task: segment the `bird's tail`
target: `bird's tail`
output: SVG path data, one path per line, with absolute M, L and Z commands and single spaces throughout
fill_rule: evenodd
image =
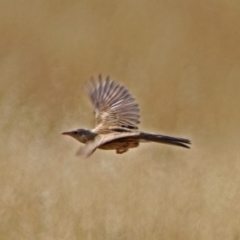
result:
M 144 141 L 148 141 L 160 143 L 173 145 L 178 146 L 180 146 L 185 148 L 189 148 L 191 147 L 186 144 L 191 144 L 190 140 L 182 138 L 172 137 L 158 134 L 154 134 L 142 132 L 140 134 L 140 140 Z

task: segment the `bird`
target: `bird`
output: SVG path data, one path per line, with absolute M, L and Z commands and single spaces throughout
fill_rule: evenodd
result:
M 97 79 L 91 77 L 86 87 L 87 93 L 94 107 L 94 112 L 96 120 L 96 127 L 91 130 L 83 128 L 65 132 L 61 134 L 69 136 L 86 145 L 78 150 L 77 154 L 84 158 L 87 158 L 93 154 L 96 149 L 111 150 L 116 150 L 116 154 L 122 154 L 128 151 L 129 149 L 138 147 L 140 143 L 147 142 L 153 142 L 160 143 L 187 148 L 189 148 L 191 143 L 189 139 L 182 138 L 144 132 L 139 130 L 138 125 L 140 122 L 140 112 L 139 105 L 136 103 L 134 98 L 127 88 L 113 80 L 108 76 L 104 79 L 100 73 Z

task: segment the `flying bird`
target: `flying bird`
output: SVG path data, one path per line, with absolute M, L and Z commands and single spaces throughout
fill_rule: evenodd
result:
M 137 148 L 141 142 L 152 142 L 161 143 L 188 148 L 191 142 L 187 139 L 143 132 L 139 130 L 137 125 L 140 123 L 139 107 L 135 100 L 129 91 L 123 86 L 110 79 L 109 75 L 105 80 L 100 74 L 97 81 L 92 77 L 88 84 L 87 92 L 91 101 L 94 106 L 94 111 L 97 123 L 95 128 L 91 130 L 85 129 L 77 129 L 72 131 L 64 132 L 61 134 L 71 136 L 80 142 L 86 145 L 76 153 L 85 158 L 89 157 L 97 148 L 107 150 L 115 150 L 118 155 L 126 152 L 131 148 Z

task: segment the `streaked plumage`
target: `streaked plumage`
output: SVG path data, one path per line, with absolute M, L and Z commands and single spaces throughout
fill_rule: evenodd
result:
M 95 116 L 97 120 L 97 126 L 95 130 L 99 133 L 107 129 L 120 127 L 118 128 L 138 129 L 137 125 L 139 122 L 139 109 L 138 104 L 134 103 L 134 99 L 126 88 L 112 81 L 108 76 L 104 82 L 100 74 L 98 83 L 92 78 L 89 84 L 88 89 L 88 93 L 91 100 L 94 106 L 95 110 Z
M 85 144 L 85 147 L 79 149 L 78 153 L 84 157 L 90 156 L 97 148 L 107 150 L 116 150 L 116 153 L 124 153 L 130 148 L 138 147 L 140 142 L 155 142 L 162 143 L 189 148 L 190 141 L 187 139 L 171 137 L 157 134 L 152 134 L 139 131 L 137 126 L 140 122 L 139 107 L 135 102 L 135 100 L 125 87 L 116 83 L 108 77 L 104 81 L 100 75 L 97 81 L 92 78 L 87 87 L 88 94 L 94 106 L 94 111 L 97 123 L 95 128 L 93 130 L 81 129 L 63 133 L 64 135 L 68 135 Z

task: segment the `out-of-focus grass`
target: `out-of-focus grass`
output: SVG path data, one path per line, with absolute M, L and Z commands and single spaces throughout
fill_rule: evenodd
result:
M 136 239 L 220 239 L 239 239 L 240 206 L 239 185 L 240 180 L 239 137 L 240 64 L 239 2 L 232 0 L 224 3 L 213 1 L 198 2 L 194 1 L 122 2 L 50 1 L 26 1 L 22 2 L 4 1 L 0 3 L 1 58 L 0 65 L 1 78 L 0 83 L 0 117 L 1 130 L 0 155 L 0 239 L 117 239 L 121 240 Z M 83 127 L 94 127 L 93 111 L 82 90 L 85 80 L 101 72 L 105 75 L 109 74 L 128 87 L 140 104 L 142 116 L 142 130 L 190 138 L 193 143 L 192 149 L 188 150 L 154 144 L 145 144 L 122 155 L 109 151 L 96 151 L 90 159 L 82 160 L 74 156 L 78 142 L 60 135 L 60 131 Z

